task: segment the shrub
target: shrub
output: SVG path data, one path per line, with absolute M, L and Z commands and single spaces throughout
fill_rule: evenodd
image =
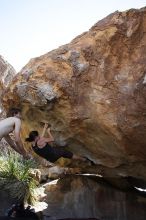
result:
M 4 155 L 0 155 L 0 187 L 3 187 L 3 190 L 8 190 L 11 196 L 11 197 L 17 199 L 17 201 L 22 201 L 27 202 L 31 204 L 35 201 L 34 191 L 37 185 L 36 181 L 29 174 L 29 169 L 31 168 L 35 168 L 36 164 L 32 159 L 28 160 L 24 160 L 21 156 L 14 152 L 8 152 Z

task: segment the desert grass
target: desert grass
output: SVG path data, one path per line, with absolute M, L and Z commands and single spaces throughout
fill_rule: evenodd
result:
M 35 190 L 37 186 L 37 183 L 32 176 L 30 176 L 29 170 L 33 168 L 36 168 L 36 164 L 34 160 L 30 159 L 31 160 L 24 160 L 21 156 L 14 152 L 8 151 L 6 152 L 1 154 L 0 157 L 0 185 L 1 189 L 6 190 L 8 191 L 11 197 L 16 199 L 18 201 L 23 202 L 21 201 L 26 202 L 30 204 L 34 204 L 35 200 Z

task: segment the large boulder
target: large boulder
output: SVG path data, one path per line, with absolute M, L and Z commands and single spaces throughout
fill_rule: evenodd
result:
M 0 99 L 3 92 L 3 90 L 4 90 L 8 87 L 11 82 L 13 78 L 16 74 L 16 72 L 14 68 L 0 55 Z M 0 102 L 0 108 L 2 107 Z
M 13 65 L 10 65 L 0 54 L 0 80 L 1 84 L 5 87 L 3 88 L 7 87 L 8 87 L 8 86 L 12 80 L 15 75 L 16 75 L 16 71 L 15 70 L 12 66 Z
M 9 85 L 12 81 L 13 78 L 16 74 L 16 72 L 14 68 L 0 55 L 0 119 L 3 119 L 5 117 L 6 113 L 3 108 L 2 103 L 1 105 L 1 100 L 2 94 L 4 91 Z M 2 140 L 0 146 L 0 150 L 3 152 L 7 151 L 7 148 L 8 144 L 4 141 L 6 140 Z
M 81 154 L 88 157 L 96 163 L 106 167 L 113 168 L 135 164 L 133 166 L 143 164 L 146 158 L 146 97 L 145 99 L 146 88 L 146 7 L 139 10 L 133 9 L 123 12 L 116 12 L 108 16 L 94 25 L 90 30 L 77 37 L 70 43 L 39 57 L 30 60 L 30 61 L 13 80 L 10 86 L 3 95 L 3 105 L 6 109 L 12 106 L 22 106 L 23 114 L 24 121 L 23 126 L 23 137 L 25 138 L 30 130 L 34 129 L 40 131 L 40 119 L 48 120 L 52 126 L 51 128 L 57 144 L 62 145 L 67 145 L 74 153 Z M 130 174 L 134 176 L 135 170 L 143 177 L 145 174 L 145 165 L 143 165 L 144 169 L 139 171 L 135 168 Z
M 116 190 L 112 187 L 107 185 L 102 179 L 97 182 L 93 179 L 83 176 L 68 176 L 67 178 L 61 179 L 55 182 L 49 183 L 45 185 L 46 189 L 45 191 L 47 195 L 46 201 L 48 205 L 47 209 L 44 210 L 43 213 L 46 216 L 50 216 L 55 217 L 55 219 L 65 218 L 69 217 L 70 218 L 84 218 L 82 219 L 91 218 L 95 218 L 105 220 L 111 219 L 114 220 L 126 220 L 124 219 L 133 220 L 144 220 L 146 215 L 146 202 L 145 198 L 139 196 L 135 193 L 127 192 Z

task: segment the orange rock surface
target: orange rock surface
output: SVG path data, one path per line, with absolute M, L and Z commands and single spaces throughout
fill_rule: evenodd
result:
M 3 98 L 3 106 L 7 109 L 12 106 L 18 106 L 22 108 L 23 112 L 23 137 L 25 138 L 30 130 L 41 130 L 39 122 L 43 119 L 48 121 L 51 125 L 51 129 L 57 144 L 62 145 L 68 145 L 71 150 L 75 153 L 84 155 L 88 157 L 98 164 L 108 167 L 113 168 L 127 164 L 142 164 L 146 159 L 146 74 L 146 7 L 139 10 L 133 9 L 123 12 L 116 12 L 108 16 L 94 25 L 89 31 L 84 33 L 77 37 L 71 42 L 56 49 L 42 56 L 30 60 L 30 61 L 13 80 L 10 86 L 5 92 Z

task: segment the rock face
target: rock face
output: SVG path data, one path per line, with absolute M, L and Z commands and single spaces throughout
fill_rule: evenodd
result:
M 16 74 L 16 72 L 12 66 L 0 55 L 0 119 L 4 119 L 3 118 L 5 115 L 5 111 L 3 111 L 3 107 L 1 103 L 1 97 L 4 90 L 8 87 L 11 82 L 13 78 Z M 6 150 L 8 145 L 5 140 L 2 140 L 0 145 L 0 149 L 2 152 L 6 152 L 4 151 Z
M 21 106 L 23 111 L 24 123 L 23 136 L 26 137 L 31 129 L 40 130 L 40 125 L 39 121 L 42 119 L 48 120 L 51 124 L 52 132 L 55 137 L 57 145 L 68 145 L 73 152 L 87 156 L 96 163 L 110 168 L 114 168 L 119 166 L 136 164 L 141 165 L 146 159 L 146 138 L 144 138 L 146 133 L 146 100 L 145 96 L 146 92 L 146 7 L 139 10 L 134 9 L 123 12 L 116 12 L 108 16 L 94 25 L 88 32 L 84 33 L 76 38 L 70 43 L 48 53 L 42 56 L 31 60 L 14 79 L 9 87 L 6 91 L 3 98 L 3 104 L 6 109 L 12 106 Z M 144 168 L 140 175 L 142 177 L 145 172 Z M 134 169 L 131 175 L 134 175 L 135 171 Z
M 123 192 L 116 190 L 102 182 L 98 183 L 94 180 L 90 179 L 87 177 L 72 177 L 71 176 L 61 179 L 57 182 L 57 185 L 54 184 L 46 186 L 47 199 L 46 200 L 48 206 L 46 210 L 44 210 L 44 215 L 47 215 L 55 217 L 55 219 L 71 217 L 69 218 L 84 218 L 82 219 L 91 218 L 95 218 L 105 220 L 126 220 L 124 219 L 133 220 L 144 220 L 146 215 L 146 200 L 143 198 L 129 192 Z
M 0 54 L 0 79 L 1 83 L 4 87 L 8 87 L 8 86 L 12 80 L 13 78 L 16 74 L 16 72 L 14 68 L 5 60 L 4 59 Z
M 3 90 L 7 88 L 10 83 L 15 75 L 16 75 L 16 72 L 12 66 L 0 55 L 0 97 L 1 95 Z M 1 107 L 1 103 L 0 105 Z

